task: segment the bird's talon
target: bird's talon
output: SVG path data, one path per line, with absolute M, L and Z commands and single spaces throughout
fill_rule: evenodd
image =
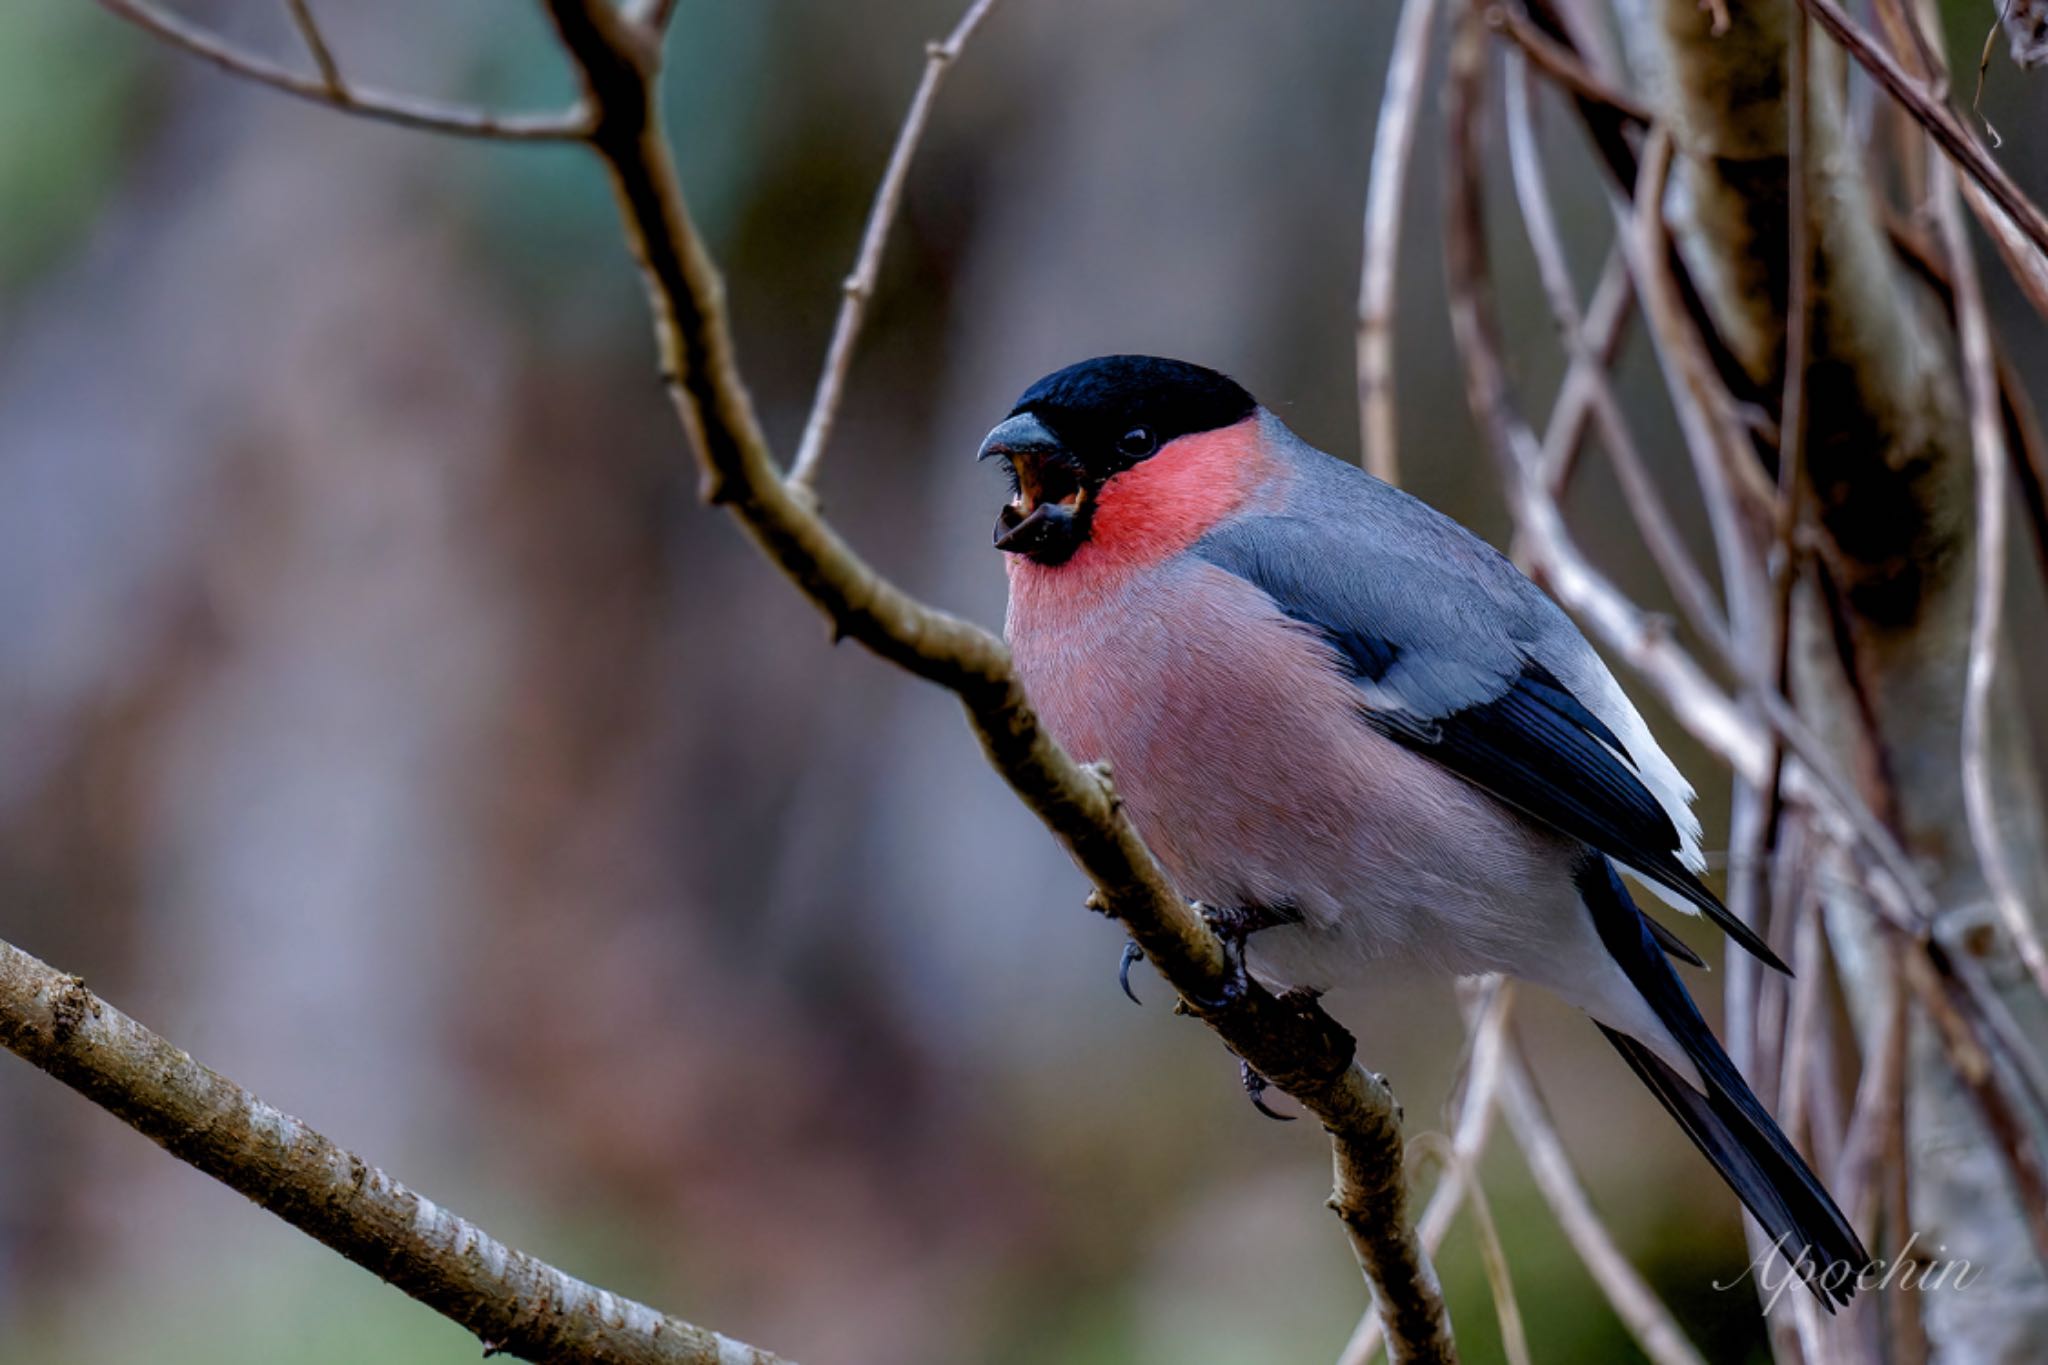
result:
M 1119 984 L 1124 994 L 1135 1004 L 1142 1005 L 1142 1001 L 1136 996 L 1129 979 L 1132 964 L 1145 960 L 1145 955 L 1141 947 L 1133 940 L 1127 940 L 1122 952 L 1118 975 Z
M 1265 1104 L 1263 1096 L 1271 1083 L 1252 1067 L 1248 1061 L 1240 1060 L 1240 1079 L 1246 1094 L 1254 1108 L 1265 1117 L 1278 1121 L 1294 1121 L 1296 1116 L 1278 1113 Z

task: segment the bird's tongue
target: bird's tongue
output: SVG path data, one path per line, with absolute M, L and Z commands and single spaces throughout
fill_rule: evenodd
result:
M 1004 505 L 999 513 L 994 530 L 994 547 L 1009 553 L 1028 554 L 1065 545 L 1072 537 L 1074 509 L 1060 503 L 1042 503 L 1025 514 L 1015 502 Z

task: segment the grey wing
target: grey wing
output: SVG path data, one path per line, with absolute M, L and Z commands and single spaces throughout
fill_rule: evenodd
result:
M 1758 958 L 1782 968 L 1776 956 L 1700 882 L 1699 824 L 1689 808 L 1692 793 L 1593 650 L 1558 607 L 1496 552 L 1440 513 L 1350 467 L 1320 456 L 1343 474 L 1314 470 L 1294 496 L 1295 513 L 1239 518 L 1198 541 L 1196 554 L 1264 590 L 1281 613 L 1326 640 L 1358 686 L 1361 720 L 1531 816 L 1590 845 L 1708 915 Z

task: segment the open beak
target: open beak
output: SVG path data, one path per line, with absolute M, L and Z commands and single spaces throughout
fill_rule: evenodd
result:
M 990 432 L 980 448 L 977 459 L 1002 458 L 1013 471 L 1018 487 L 1018 497 L 1000 510 L 994 530 L 994 547 L 1009 553 L 1023 554 L 1045 563 L 1061 563 L 1078 548 L 1084 533 L 1076 517 L 1086 496 L 1078 465 L 1053 432 L 1034 414 L 1024 413 L 1009 418 Z

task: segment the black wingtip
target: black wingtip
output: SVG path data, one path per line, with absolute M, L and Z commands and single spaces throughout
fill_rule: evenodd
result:
M 1852 1299 L 1871 1257 L 1831 1197 L 1716 1047 L 1712 1057 L 1695 1057 L 1713 1093 L 1700 1093 L 1638 1040 L 1601 1025 L 1601 1030 L 1743 1202 L 1794 1275 L 1830 1314 Z
M 1655 879 L 1693 903 L 1734 942 L 1765 965 L 1788 977 L 1796 975 L 1754 929 L 1733 914 L 1711 890 L 1687 869 L 1678 868 L 1675 876 L 1667 869 L 1652 869 Z
M 1704 1021 L 1663 952 L 1650 925 L 1605 858 L 1588 857 L 1576 878 L 1603 943 L 1697 1074 L 1684 1078 L 1650 1045 L 1601 1024 L 1603 1033 L 1745 1204 L 1795 1274 L 1830 1311 L 1855 1293 L 1870 1258 L 1854 1229 L 1817 1176 L 1755 1094 Z
M 1667 927 L 1645 914 L 1645 924 L 1661 949 L 1668 955 L 1691 966 L 1705 969 L 1706 963 L 1692 948 Z

